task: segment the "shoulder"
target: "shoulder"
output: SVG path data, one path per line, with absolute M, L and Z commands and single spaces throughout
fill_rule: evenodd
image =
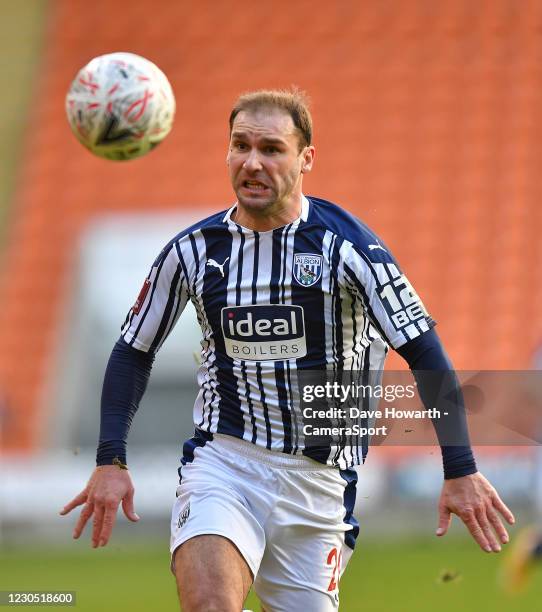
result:
M 372 230 L 358 218 L 344 209 L 340 206 L 332 202 L 312 196 L 306 196 L 311 204 L 311 210 L 308 218 L 308 222 L 319 226 L 335 234 L 344 240 L 349 242 L 360 250 L 366 252 L 372 250 L 369 246 L 380 245 L 385 246 L 376 233 Z
M 155 261 L 154 266 L 159 265 L 171 252 L 183 247 L 191 241 L 196 233 L 210 231 L 223 231 L 226 227 L 223 220 L 228 210 L 228 208 L 196 222 L 190 226 L 176 234 L 164 247 Z
M 199 231 L 212 230 L 222 230 L 226 228 L 224 221 L 228 208 L 217 213 L 215 213 L 203 219 L 196 222 L 187 228 L 178 233 L 172 240 L 171 242 L 178 242 L 189 237 Z

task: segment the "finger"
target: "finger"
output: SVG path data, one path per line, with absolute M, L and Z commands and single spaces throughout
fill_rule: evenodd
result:
M 492 508 L 487 511 L 487 516 L 494 530 L 503 544 L 509 543 L 509 537 L 508 533 L 501 520 L 499 516 Z
M 515 518 L 513 514 L 500 498 L 496 491 L 492 499 L 493 506 L 497 509 L 509 524 L 515 524 Z
M 491 547 L 485 536 L 483 531 L 480 526 L 473 509 L 461 513 L 460 518 L 464 523 L 474 539 L 484 551 L 491 552 Z
M 134 506 L 134 491 L 132 488 L 122 500 L 122 507 L 125 515 L 130 521 L 137 522 L 140 518 L 135 511 Z
M 85 503 L 88 495 L 86 489 L 80 493 L 72 500 L 67 504 L 66 504 L 60 512 L 60 515 L 65 515 L 76 507 Z
M 478 522 L 490 547 L 493 552 L 501 552 L 501 547 L 492 529 L 486 513 L 485 508 L 481 508 L 476 514 Z
M 77 539 L 81 534 L 87 522 L 92 515 L 94 510 L 94 503 L 87 503 L 83 508 L 73 532 L 73 538 Z
M 94 549 L 98 546 L 103 524 L 105 510 L 104 505 L 100 504 L 95 507 L 94 514 L 93 524 L 92 541 L 92 545 Z
M 447 507 L 439 508 L 439 520 L 438 527 L 436 531 L 436 536 L 442 536 L 446 535 L 450 525 L 451 521 L 451 515 L 450 511 Z
M 113 505 L 109 505 L 105 507 L 105 511 L 102 523 L 102 528 L 100 533 L 99 538 L 98 546 L 105 546 L 108 542 L 110 538 L 114 525 L 116 518 L 118 504 Z

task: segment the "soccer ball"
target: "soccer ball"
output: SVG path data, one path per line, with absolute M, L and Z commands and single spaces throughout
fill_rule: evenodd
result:
M 164 73 L 151 61 L 132 53 L 117 52 L 100 56 L 93 59 L 79 71 L 71 85 L 66 97 L 66 110 L 70 127 L 77 138 L 86 148 L 99 157 L 114 160 L 128 160 L 144 155 L 160 143 L 171 130 L 175 111 L 175 100 L 170 83 Z

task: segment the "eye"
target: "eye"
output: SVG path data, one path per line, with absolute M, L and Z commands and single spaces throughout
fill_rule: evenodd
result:
M 232 145 L 232 149 L 239 151 L 244 151 L 247 149 L 247 145 L 245 143 L 241 142 L 237 141 L 239 142 L 234 142 Z
M 274 146 L 269 146 L 265 147 L 265 153 L 270 154 L 272 154 L 280 152 L 278 148 Z

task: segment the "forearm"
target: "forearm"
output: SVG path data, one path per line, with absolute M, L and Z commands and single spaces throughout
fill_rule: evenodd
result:
M 154 359 L 154 354 L 140 351 L 130 346 L 121 338 L 117 342 L 113 349 L 106 369 L 103 386 L 101 402 L 101 412 L 100 435 L 97 453 L 97 465 L 104 465 L 111 464 L 116 457 L 122 464 L 126 463 L 126 441 L 131 424 L 147 385 Z
M 457 478 L 475 473 L 477 470 L 470 444 L 463 397 L 461 389 L 451 362 L 445 352 L 435 331 L 431 330 L 397 350 L 408 363 L 416 379 L 420 396 L 426 408 L 438 408 L 445 398 L 447 409 L 447 417 L 432 419 L 441 448 L 445 479 Z

